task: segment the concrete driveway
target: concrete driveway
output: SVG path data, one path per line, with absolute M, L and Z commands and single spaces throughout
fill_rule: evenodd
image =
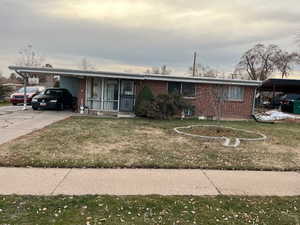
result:
M 70 117 L 73 113 L 69 111 L 33 111 L 30 106 L 29 106 L 27 111 L 23 111 L 21 106 L 6 106 L 4 107 L 0 107 L 0 144 L 4 143 L 42 128 L 60 120 L 66 119 L 66 118 Z

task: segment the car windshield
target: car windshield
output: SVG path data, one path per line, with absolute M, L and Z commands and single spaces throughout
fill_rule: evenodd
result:
M 58 96 L 62 95 L 63 91 L 64 90 L 54 89 L 47 89 L 44 93 L 45 95 Z
M 27 87 L 26 90 L 27 93 L 34 93 L 38 91 L 39 90 L 35 87 Z M 24 93 L 24 88 L 22 88 L 18 90 L 18 93 Z

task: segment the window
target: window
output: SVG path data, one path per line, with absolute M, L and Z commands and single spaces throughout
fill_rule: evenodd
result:
M 195 97 L 196 95 L 196 93 L 195 84 L 191 83 L 187 83 L 173 82 L 169 82 L 168 85 L 168 93 L 171 94 L 179 94 L 183 96 L 184 97 Z
M 191 117 L 195 115 L 196 108 L 193 104 L 192 106 L 184 109 L 184 115 L 187 117 Z
M 244 89 L 243 87 L 235 86 L 229 86 L 228 89 L 227 98 L 228 100 L 239 101 L 243 101 L 244 97 Z
M 57 96 L 61 96 L 63 94 L 63 90 L 61 89 L 47 89 L 44 94 L 44 95 Z
M 196 96 L 195 89 L 195 85 L 192 83 L 182 83 L 182 95 L 185 97 L 194 97 Z
M 168 93 L 171 94 L 181 94 L 181 83 L 175 82 L 169 82 L 168 85 Z
M 124 95 L 130 96 L 134 95 L 134 83 L 133 81 L 123 80 L 121 82 L 121 94 Z
M 26 92 L 29 93 L 34 93 L 40 90 L 37 89 L 39 88 L 33 87 L 26 87 Z M 24 93 L 24 91 L 25 93 L 24 88 L 22 88 L 18 90 L 18 93 Z

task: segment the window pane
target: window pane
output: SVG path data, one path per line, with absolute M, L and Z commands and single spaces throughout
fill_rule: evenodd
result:
M 93 81 L 93 90 L 92 97 L 95 98 L 99 98 L 100 100 L 101 96 L 101 79 L 98 78 L 94 78 Z
M 195 89 L 195 84 L 191 83 L 183 83 L 182 86 L 182 95 L 185 97 L 194 97 L 196 96 Z
M 231 86 L 229 87 L 228 88 L 228 99 L 231 100 L 243 100 L 244 98 L 244 89 L 243 87 Z
M 169 82 L 168 85 L 168 93 L 171 94 L 181 94 L 181 83 L 177 82 Z
M 121 84 L 121 94 L 124 95 L 133 95 L 134 93 L 134 83 L 133 81 L 123 80 Z

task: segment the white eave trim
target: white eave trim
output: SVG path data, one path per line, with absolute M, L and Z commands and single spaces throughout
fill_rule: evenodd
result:
M 263 83 L 259 81 L 239 80 L 226 79 L 214 78 L 208 78 L 202 77 L 200 78 L 176 76 L 160 75 L 133 74 L 125 73 L 120 73 L 97 71 L 90 71 L 72 70 L 62 69 L 40 68 L 34 68 L 14 66 L 10 66 L 9 69 L 14 70 L 18 73 L 36 73 L 47 74 L 68 76 L 77 77 L 90 77 L 113 78 L 122 79 L 145 80 L 161 81 L 178 82 L 198 83 L 209 84 L 221 84 L 228 85 L 249 86 L 258 87 Z

